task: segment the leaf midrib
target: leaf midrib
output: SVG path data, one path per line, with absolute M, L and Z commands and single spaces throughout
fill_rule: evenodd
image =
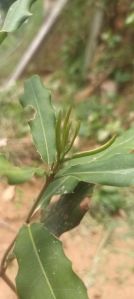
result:
M 33 248 L 34 252 L 38 262 L 40 268 L 43 275 L 44 276 L 48 286 L 50 290 L 51 294 L 54 299 L 56 299 L 56 297 L 51 286 L 51 284 L 48 278 L 44 268 L 43 268 L 40 257 L 36 248 L 36 245 L 34 241 L 30 227 L 30 225 L 28 225 L 28 231 L 29 235 Z
M 72 172 L 65 174 L 61 175 L 63 176 L 67 176 L 65 175 L 70 176 L 81 175 L 85 174 L 83 175 L 90 174 L 103 174 L 108 173 L 106 174 L 110 173 L 108 174 L 114 173 L 123 174 L 121 175 L 126 174 L 127 174 L 131 172 L 134 172 L 134 169 L 130 168 L 127 169 L 113 170 L 95 171 L 86 171 Z

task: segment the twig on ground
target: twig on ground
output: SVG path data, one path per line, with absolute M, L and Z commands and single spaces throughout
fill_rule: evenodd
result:
M 98 269 L 98 264 L 100 263 L 100 259 L 101 260 L 104 253 L 104 250 L 108 243 L 108 242 L 112 235 L 115 228 L 115 225 L 112 223 L 109 227 L 108 229 L 101 240 L 97 249 L 96 255 L 95 256 L 92 262 L 91 269 L 91 270 L 87 278 L 86 284 L 88 288 L 91 288 L 93 284 L 94 284 Z

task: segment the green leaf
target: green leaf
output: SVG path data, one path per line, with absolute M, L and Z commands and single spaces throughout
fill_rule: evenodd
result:
M 65 176 L 67 177 L 56 179 L 52 182 L 49 185 L 42 196 L 41 200 L 39 204 L 40 206 L 44 208 L 48 205 L 50 201 L 52 196 L 58 194 L 63 195 L 61 194 L 66 194 L 73 191 L 75 187 L 78 183 L 78 180 L 74 178 Z
M 83 164 L 89 164 L 97 160 L 100 160 L 108 158 L 113 155 L 116 154 L 126 154 L 131 152 L 134 148 L 134 128 L 131 128 L 125 132 L 119 137 L 117 138 L 111 146 L 107 148 L 102 152 L 97 153 L 91 156 L 88 156 L 72 159 L 69 161 L 68 160 L 67 166 L 70 167 L 74 165 Z
M 61 136 L 62 119 L 62 113 L 60 110 L 56 120 L 56 146 L 58 157 L 57 157 L 59 160 L 60 156 L 60 155 L 62 151 Z
M 87 151 L 80 152 L 73 155 L 72 158 L 67 158 L 70 159 L 74 159 L 83 157 L 87 157 L 95 154 L 98 153 L 102 152 L 111 146 L 114 142 L 116 138 L 116 136 L 113 136 L 110 140 L 103 145 L 95 149 Z
M 14 252 L 17 259 L 19 268 L 17 277 L 16 279 L 17 291 L 20 299 L 84 299 L 88 299 L 86 288 L 80 279 L 72 270 L 71 263 L 64 254 L 62 247 L 61 242 L 51 234 L 40 224 L 34 224 L 30 225 L 26 225 L 21 229 L 16 242 Z
M 107 157 L 99 161 L 100 160 L 95 160 L 90 163 L 78 165 L 73 166 L 69 168 L 67 167 L 62 169 L 57 175 L 57 177 L 62 176 L 72 176 L 72 178 L 74 178 L 78 180 L 87 182 L 95 184 L 97 183 L 105 185 L 118 186 L 124 187 L 134 185 L 134 155 L 132 154 L 116 154 L 112 156 L 111 155 L 108 159 Z
M 78 134 L 80 127 L 80 122 L 78 122 L 75 128 L 74 133 L 72 139 L 69 144 L 66 150 L 66 154 L 70 151 Z
M 7 33 L 5 32 L 0 32 L 0 45 L 7 36 Z
M 43 175 L 44 170 L 38 168 L 30 167 L 25 167 L 21 168 L 13 165 L 2 155 L 0 155 L 0 175 L 1 177 L 5 177 L 8 179 L 8 183 L 11 184 L 18 184 L 23 183 L 31 179 L 35 174 L 39 175 Z
M 2 42 L 5 38 L 7 35 L 7 33 L 9 33 L 13 32 L 19 28 L 24 22 L 26 20 L 31 16 L 31 12 L 30 14 L 29 10 L 31 6 L 36 0 L 17 0 L 11 5 L 9 9 L 6 17 L 2 28 L 0 32 L 0 42 Z
M 56 152 L 55 121 L 56 123 L 54 109 L 51 103 L 51 95 L 49 90 L 43 86 L 43 85 L 39 77 L 40 76 L 35 75 L 30 78 L 30 79 L 26 80 L 25 85 L 24 94 L 21 98 L 21 103 L 23 107 L 32 106 L 35 111 L 35 114 L 32 120 L 29 122 L 33 139 L 34 142 L 38 152 L 40 153 L 42 159 L 50 165 L 55 161 L 56 156 Z
M 134 23 L 134 12 L 130 13 L 126 19 L 125 23 L 126 25 L 130 25 Z

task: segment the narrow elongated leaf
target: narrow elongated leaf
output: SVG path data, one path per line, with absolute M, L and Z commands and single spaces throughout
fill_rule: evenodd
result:
M 117 138 L 113 144 L 108 148 L 104 151 L 106 152 L 101 153 L 101 156 L 103 153 L 103 156 L 108 156 L 106 157 L 110 156 L 114 154 L 123 154 L 130 153 L 134 148 L 134 127 L 124 132 L 121 136 Z
M 21 103 L 24 107 L 31 106 L 33 107 L 35 111 L 35 115 L 33 119 L 29 122 L 33 139 L 34 142 L 38 152 L 40 153 L 42 159 L 50 165 L 54 161 L 56 156 L 55 125 L 55 116 L 54 109 L 51 103 L 51 98 L 50 91 L 46 88 L 43 85 L 39 77 L 40 76 L 35 75 L 34 76 L 27 80 L 26 79 L 25 85 L 24 94 L 21 98 Z
M 29 167 L 25 167 L 21 168 L 13 165 L 2 155 L 0 155 L 0 175 L 1 177 L 5 177 L 8 179 L 8 183 L 11 184 L 18 184 L 23 183 L 29 180 L 33 177 L 34 174 L 41 175 L 43 175 L 43 170 L 39 168 Z
M 94 163 L 94 161 L 108 158 L 113 155 L 116 154 L 126 154 L 131 152 L 134 148 L 134 128 L 131 128 L 122 134 L 120 137 L 116 138 L 116 139 L 113 144 L 102 152 L 95 154 L 92 156 L 88 156 L 77 158 L 71 160 L 67 162 L 68 167 L 70 167 L 74 165 L 83 164 L 87 164 Z
M 63 195 L 61 194 L 66 194 L 73 191 L 78 182 L 78 180 L 74 178 L 66 176 L 67 177 L 61 177 L 63 178 L 56 179 L 51 183 L 50 184 L 44 192 L 44 194 L 42 196 L 41 200 L 39 204 L 40 206 L 45 208 L 45 206 L 47 206 L 52 196 L 58 194 Z
M 83 151 L 75 154 L 72 156 L 72 159 L 84 157 L 87 157 L 93 155 L 97 153 L 103 152 L 103 151 L 111 146 L 114 142 L 116 138 L 116 136 L 113 136 L 110 140 L 103 145 L 99 147 L 98 147 L 95 149 L 87 151 Z
M 87 164 L 76 165 L 69 168 L 65 168 L 61 170 L 57 176 L 57 177 L 62 176 L 72 176 L 72 178 L 79 179 L 77 180 L 93 183 L 97 183 L 106 185 L 119 186 L 125 187 L 126 186 L 134 185 L 134 155 L 132 154 L 118 154 L 111 156 L 108 158 L 100 160 L 94 160 L 94 162 Z
M 40 224 L 31 224 L 33 225 L 24 226 L 21 230 L 18 236 L 15 246 L 14 252 L 18 262 L 19 269 L 18 274 L 16 280 L 17 289 L 18 293 L 20 299 L 77 299 L 88 299 L 86 288 L 82 282 L 72 270 L 70 261 L 65 256 L 62 247 L 61 242 L 51 234 Z
M 19 28 L 21 24 L 23 24 L 25 20 L 29 18 L 31 16 L 31 12 L 30 14 L 29 10 L 33 2 L 37 1 L 35 0 L 17 0 L 11 5 L 9 9 L 6 17 L 2 28 L 0 32 L 0 42 L 2 42 L 4 40 L 8 33 L 12 32 Z

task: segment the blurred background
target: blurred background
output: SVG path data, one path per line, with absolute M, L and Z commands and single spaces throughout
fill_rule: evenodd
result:
M 74 107 L 73 119 L 82 121 L 78 138 L 75 143 L 75 150 L 93 148 L 104 143 L 115 134 L 120 135 L 124 130 L 134 126 L 134 0 L 39 0 L 34 2 L 31 9 L 32 17 L 19 28 L 14 34 L 10 34 L 4 41 L 0 47 L 0 152 L 4 152 L 15 164 L 39 164 L 40 160 L 33 146 L 27 124 L 27 116 L 22 109 L 19 103 L 19 97 L 23 90 L 23 84 L 25 79 L 35 73 L 41 76 L 44 84 L 52 90 L 54 105 L 58 108 L 67 109 L 70 104 Z M 62 239 L 67 253 L 74 263 L 74 268 L 88 286 L 91 299 L 120 299 L 132 299 L 134 295 L 134 196 L 134 188 L 120 188 L 96 186 L 90 206 L 89 211 L 79 227 L 63 235 Z M 22 220 L 29 204 L 26 200 L 27 194 L 32 200 L 33 194 L 38 193 L 41 184 L 40 180 L 26 185 L 11 189 L 4 181 L 0 185 L 1 204 L 0 211 L 0 240 L 4 235 L 5 240 L 0 251 L 0 256 Z M 9 7 L 15 0 L 0 0 L 0 21 L 1 27 Z M 2 284 L 1 291 L 8 295 L 4 299 L 14 298 Z M 7 235 L 6 239 L 5 230 Z

